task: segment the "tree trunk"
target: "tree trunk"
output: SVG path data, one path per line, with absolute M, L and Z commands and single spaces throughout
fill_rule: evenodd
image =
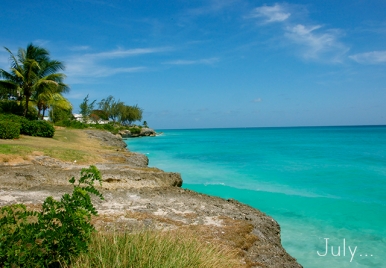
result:
M 40 105 L 38 105 L 38 118 L 40 118 L 41 111 L 42 109 Z M 44 114 L 44 109 L 43 112 Z
M 42 119 L 43 121 L 44 119 L 46 108 L 43 108 Z
M 28 110 L 29 100 L 30 96 L 29 95 L 25 95 L 26 99 L 25 107 L 24 112 L 24 117 L 28 116 L 27 115 Z

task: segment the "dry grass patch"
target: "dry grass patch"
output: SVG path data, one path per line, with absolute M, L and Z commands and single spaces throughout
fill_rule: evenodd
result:
M 195 233 L 195 236 L 200 238 L 203 241 L 216 244 L 220 244 L 233 250 L 237 252 L 238 256 L 246 261 L 245 267 L 253 267 L 259 264 L 248 261 L 248 258 L 246 258 L 246 253 L 253 245 L 257 240 L 258 242 L 258 237 L 252 233 L 254 228 L 252 224 L 242 220 L 235 220 L 225 216 L 221 216 L 218 218 L 222 220 L 222 226 L 206 225 L 188 225 L 181 227 L 181 230 L 186 230 L 186 231 Z
M 31 160 L 31 157 L 27 155 L 20 156 L 18 155 L 14 155 L 0 154 L 0 163 L 2 163 L 11 165 L 19 163 L 26 163 Z
M 211 245 L 231 251 L 236 254 L 234 258 L 238 260 L 238 265 L 230 267 L 252 267 L 259 266 L 259 263 L 251 262 L 247 256 L 247 251 L 258 241 L 258 237 L 252 233 L 255 226 L 244 220 L 236 220 L 223 216 L 218 217 L 222 225 L 189 224 L 163 216 L 157 215 L 151 213 L 131 211 L 129 210 L 124 214 L 120 214 L 113 217 L 110 215 L 99 216 L 100 225 L 108 228 L 100 228 L 106 231 L 114 230 L 118 232 L 124 232 L 128 230 L 134 231 L 144 226 L 146 221 L 151 225 L 147 227 L 152 229 L 160 227 L 160 231 L 170 234 L 188 234 L 196 239 L 203 246 Z M 198 215 L 195 213 L 184 214 L 188 220 L 195 219 Z M 136 223 L 119 219 L 136 219 Z M 167 225 L 162 227 L 162 223 Z M 103 224 L 103 222 L 108 224 Z
M 106 162 L 108 161 L 103 155 L 113 152 L 113 149 L 102 146 L 98 140 L 90 138 L 88 136 L 83 130 L 69 129 L 57 129 L 53 138 L 34 137 L 21 135 L 19 139 L 11 140 L 0 140 L 0 162 L 10 162 L 11 158 L 7 156 L 15 155 L 19 156 L 24 160 L 30 160 L 30 157 L 37 155 L 43 155 L 67 162 L 73 162 L 75 161 L 80 164 L 93 164 Z
M 235 252 L 228 248 L 223 247 L 216 244 L 204 244 L 191 233 L 183 232 L 168 232 L 146 230 L 134 233 L 96 233 L 93 237 L 87 254 L 83 254 L 72 263 L 71 267 L 75 268 L 92 267 L 137 267 L 141 268 L 150 267 L 188 267 L 201 268 L 208 267 L 215 268 L 238 267 L 243 267 Z

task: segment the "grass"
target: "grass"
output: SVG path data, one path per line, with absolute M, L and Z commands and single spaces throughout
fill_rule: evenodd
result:
M 99 232 L 94 234 L 87 254 L 83 254 L 72 262 L 70 268 L 103 267 L 113 267 L 117 268 L 136 267 L 140 268 L 151 267 L 158 267 L 162 268 L 175 267 L 199 268 L 210 267 L 214 268 L 233 267 L 243 267 L 235 251 L 216 244 L 202 241 L 195 237 L 190 232 L 172 231 L 165 232 L 159 231 L 147 230 L 135 233 L 105 233 Z
M 69 162 L 75 162 L 82 164 L 93 164 L 106 161 L 101 155 L 112 151 L 112 149 L 101 146 L 97 140 L 88 138 L 86 133 L 82 130 L 68 129 L 57 129 L 53 138 L 48 138 L 34 137 L 21 135 L 19 139 L 9 140 L 0 140 L 0 162 L 6 163 L 19 162 L 23 160 L 28 160 L 31 156 L 44 155 L 64 161 Z
M 43 151 L 45 155 L 58 159 L 65 161 L 71 162 L 75 160 L 80 163 L 84 162 L 88 162 L 89 158 L 89 154 L 90 153 L 79 150 L 72 149 L 58 148 L 45 148 Z
M 5 144 L 0 144 L 0 154 L 13 155 L 17 155 L 24 156 L 32 153 L 32 149 L 21 145 Z

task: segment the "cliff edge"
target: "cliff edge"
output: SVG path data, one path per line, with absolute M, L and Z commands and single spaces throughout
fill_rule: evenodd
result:
M 101 171 L 103 179 L 102 190 L 105 201 L 95 201 L 99 216 L 92 220 L 97 229 L 131 230 L 137 227 L 143 227 L 172 230 L 177 229 L 186 229 L 195 232 L 209 243 L 213 241 L 233 248 L 239 251 L 240 261 L 240 267 L 303 267 L 282 248 L 280 236 L 280 227 L 275 220 L 263 213 L 249 206 L 231 199 L 227 200 L 180 188 L 182 181 L 180 174 L 176 173 L 166 172 L 156 168 L 149 168 L 147 156 L 128 151 L 122 139 L 107 132 L 95 130 L 84 130 L 81 134 L 84 139 L 101 148 L 94 152 L 98 154 L 96 166 Z M 41 204 L 48 195 L 58 199 L 63 193 L 72 191 L 68 181 L 73 176 L 78 177 L 81 168 L 89 166 L 87 164 L 60 160 L 46 155 L 34 154 L 20 161 L 8 161 L 0 163 L 0 206 L 16 203 L 24 203 L 33 208 Z

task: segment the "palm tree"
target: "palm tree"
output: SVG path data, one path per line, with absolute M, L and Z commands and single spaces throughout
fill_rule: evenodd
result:
M 24 116 L 28 115 L 27 114 L 29 102 L 32 96 L 36 96 L 43 92 L 51 91 L 53 93 L 64 92 L 68 91 L 68 86 L 63 83 L 65 75 L 61 73 L 56 73 L 60 70 L 64 70 L 64 65 L 58 61 L 50 59 L 48 51 L 43 48 L 29 44 L 26 50 L 20 48 L 16 57 L 8 48 L 4 48 L 10 53 L 11 65 L 11 69 L 10 73 L 0 68 L 0 78 L 5 79 L 0 81 L 0 88 L 7 89 L 12 95 L 17 97 L 19 101 L 25 100 Z
M 36 91 L 34 95 L 32 96 L 31 101 L 37 106 L 38 112 L 38 118 L 39 118 L 43 119 L 45 115 L 45 111 L 50 108 L 55 109 L 53 108 L 57 107 L 64 110 L 69 110 L 73 109 L 71 104 L 66 98 L 62 96 L 62 92 L 65 92 L 65 88 L 59 86 L 54 88 L 50 87 L 46 87 L 41 90 Z
M 71 111 L 72 110 L 72 106 L 70 102 L 59 93 L 54 93 L 52 96 L 52 97 L 47 103 L 46 109 L 45 109 L 43 109 L 42 119 L 44 116 L 45 111 L 47 108 L 51 108 L 52 121 L 55 122 L 56 118 L 54 118 L 55 112 L 54 114 L 54 110 L 58 109 L 67 111 Z

